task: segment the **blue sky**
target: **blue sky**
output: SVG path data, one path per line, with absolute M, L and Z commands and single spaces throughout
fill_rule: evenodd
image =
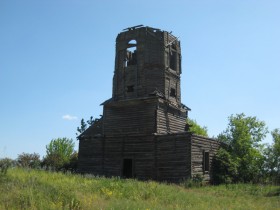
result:
M 81 118 L 98 117 L 102 112 L 101 103 L 111 97 L 115 50 L 115 38 L 124 28 L 140 24 L 172 32 L 181 39 L 182 57 L 182 102 L 191 108 L 190 117 L 197 120 L 199 124 L 207 126 L 210 136 L 216 136 L 226 128 L 229 115 L 243 112 L 248 116 L 255 116 L 259 119 L 265 121 L 270 130 L 280 127 L 280 24 L 280 0 L 238 0 L 234 1 L 216 0 L 203 1 L 179 0 L 168 1 L 162 0 L 113 1 L 105 0 L 0 0 L 0 152 L 0 157 L 16 158 L 21 152 L 45 154 L 45 147 L 53 138 L 66 137 L 75 139 L 77 148 L 78 144 L 75 138 L 76 129 L 80 124 Z M 269 135 L 264 142 L 272 142 Z

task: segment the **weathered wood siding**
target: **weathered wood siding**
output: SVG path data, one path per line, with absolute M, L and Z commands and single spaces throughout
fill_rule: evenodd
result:
M 157 180 L 163 181 L 176 182 L 182 181 L 182 180 L 190 178 L 191 174 L 191 149 L 190 138 L 188 134 L 175 134 L 173 135 L 163 135 L 157 136 Z
M 196 135 L 192 135 L 191 140 L 191 152 L 192 172 L 192 176 L 194 176 L 198 174 L 202 176 L 203 177 L 205 181 L 210 181 L 212 176 L 212 161 L 214 156 L 219 148 L 221 144 L 221 143 L 214 139 L 204 137 Z M 209 162 L 210 169 L 207 173 L 203 170 L 204 166 L 203 158 L 204 152 L 209 152 Z
M 155 180 L 173 182 L 178 182 L 195 176 L 198 174 L 204 177 L 204 181 L 210 181 L 212 174 L 211 169 L 212 160 L 221 144 L 216 140 L 186 133 L 176 133 L 178 134 L 160 135 L 134 136 L 100 137 L 80 140 L 79 149 L 79 171 L 83 173 L 91 173 L 95 175 L 114 176 L 122 177 L 123 165 L 123 160 L 128 158 L 133 160 L 133 177 L 143 180 L 151 179 Z M 209 152 L 209 163 L 210 169 L 208 172 L 204 172 L 203 167 L 203 152 Z
M 155 97 L 149 97 L 151 98 L 129 100 L 114 102 L 109 103 L 104 106 L 103 121 L 104 121 L 103 127 L 105 136 L 126 135 L 150 135 L 154 133 L 162 133 L 160 134 L 173 133 L 184 132 L 185 128 L 186 120 L 186 111 L 178 107 L 173 106 L 162 99 Z
M 140 100 L 130 100 L 114 102 L 104 106 L 104 110 L 103 115 L 104 125 L 103 127 L 105 136 L 130 135 L 149 135 L 156 132 L 156 122 L 155 113 L 157 105 L 157 99 L 153 98 L 154 99 Z
M 86 139 L 80 139 L 79 143 L 78 164 L 78 168 L 79 172 L 84 173 L 90 173 L 96 175 L 102 175 L 103 173 L 103 145 L 104 139 L 101 137 L 97 138 L 89 137 Z
M 80 140 L 79 155 L 79 171 L 82 173 L 91 173 L 97 175 L 113 176 L 117 176 L 122 177 L 123 161 L 126 157 L 133 160 L 133 176 L 139 179 L 147 180 L 148 179 L 156 179 L 156 175 L 155 164 L 156 158 L 155 154 L 156 141 L 154 141 L 155 137 L 151 135 L 149 136 L 124 136 L 101 138 L 94 139 L 88 140 Z
M 186 111 L 172 106 L 168 103 L 164 102 L 161 100 L 159 100 L 159 104 L 158 106 L 156 119 L 157 121 L 157 133 L 162 133 L 160 134 L 169 133 L 175 133 L 184 132 L 186 123 Z
M 186 134 L 182 134 L 180 135 L 161 135 L 139 136 L 124 136 L 100 138 L 92 138 L 85 140 L 80 140 L 79 149 L 79 171 L 82 173 L 90 173 L 95 175 L 114 176 L 122 177 L 123 163 L 124 159 L 128 158 L 133 160 L 133 176 L 138 179 L 145 180 L 152 179 L 162 181 L 177 182 L 181 180 L 189 178 L 191 175 L 191 152 L 190 136 Z

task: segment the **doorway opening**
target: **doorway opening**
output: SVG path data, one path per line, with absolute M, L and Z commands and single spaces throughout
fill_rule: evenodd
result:
M 125 178 L 133 178 L 133 160 L 131 159 L 123 159 L 123 165 L 122 176 Z

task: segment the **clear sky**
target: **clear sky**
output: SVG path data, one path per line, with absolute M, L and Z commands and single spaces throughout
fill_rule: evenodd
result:
M 0 0 L 0 158 L 5 157 L 15 158 L 23 152 L 45 154 L 45 147 L 53 138 L 64 137 L 72 138 L 78 144 L 75 137 L 76 129 L 80 124 L 81 118 L 98 117 L 102 112 L 101 103 L 111 97 L 115 50 L 115 38 L 124 28 L 141 24 L 172 32 L 181 40 L 182 56 L 182 102 L 192 109 L 190 117 L 197 120 L 199 124 L 207 126 L 210 136 L 216 136 L 226 128 L 229 115 L 243 112 L 248 116 L 255 116 L 260 120 L 264 120 L 270 130 L 280 127 L 280 0 L 237 0 L 233 1 L 221 0 L 148 0 L 41 0 Z M 270 142 L 272 137 L 268 136 L 265 142 Z

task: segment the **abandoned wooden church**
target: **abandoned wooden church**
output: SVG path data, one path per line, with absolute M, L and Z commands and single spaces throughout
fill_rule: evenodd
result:
M 162 30 L 140 25 L 126 29 L 116 37 L 116 51 L 112 98 L 103 103 L 103 117 L 79 136 L 79 146 L 78 169 L 81 173 L 90 173 L 96 175 L 115 176 L 145 180 L 150 179 L 162 181 L 177 182 L 181 180 L 190 178 L 197 174 L 202 175 L 206 181 L 211 179 L 211 166 L 212 158 L 221 144 L 215 140 L 195 135 L 187 131 L 186 124 L 189 108 L 181 103 L 180 76 L 181 72 L 181 54 L 180 41 L 170 33 Z

